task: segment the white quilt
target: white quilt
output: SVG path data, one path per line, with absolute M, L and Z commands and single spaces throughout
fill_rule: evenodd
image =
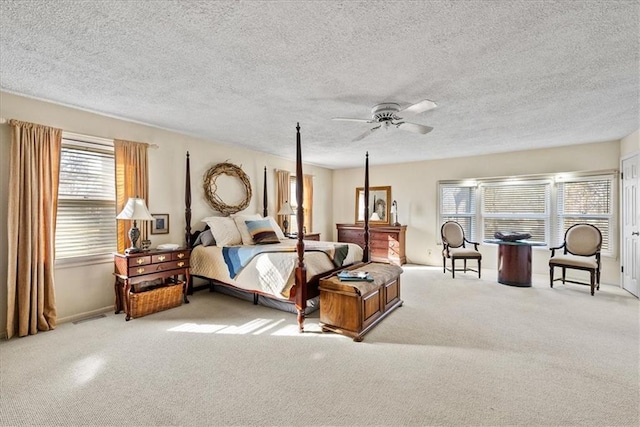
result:
M 229 284 L 242 289 L 252 291 L 259 291 L 281 299 L 288 299 L 290 290 L 294 284 L 294 272 L 297 261 L 297 252 L 268 252 L 262 253 L 253 258 L 240 272 L 233 280 L 230 276 L 229 269 L 225 263 L 221 247 L 213 246 L 206 247 L 199 245 L 193 249 L 190 259 L 190 274 L 205 277 Z M 348 252 L 343 262 L 345 266 L 353 263 L 362 261 L 363 251 L 358 245 L 347 243 L 305 241 L 305 250 L 316 249 L 311 251 L 305 251 L 304 261 L 309 279 L 316 275 L 332 270 L 335 266 L 330 258 L 322 249 L 339 245 L 348 245 Z M 279 247 L 290 247 L 296 245 L 297 240 L 291 239 L 284 239 L 280 244 L 270 245 L 270 250 L 275 250 Z

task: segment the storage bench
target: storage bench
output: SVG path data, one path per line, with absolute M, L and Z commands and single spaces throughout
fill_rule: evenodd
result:
M 359 272 L 368 272 L 374 281 L 341 281 L 337 276 L 337 272 L 321 279 L 319 283 L 320 297 L 320 323 L 323 332 L 330 331 L 350 336 L 357 342 L 362 341 L 364 335 L 395 309 L 401 306 L 403 302 L 400 298 L 400 276 L 403 270 L 399 266 L 381 263 L 366 263 L 350 267 L 348 271 Z

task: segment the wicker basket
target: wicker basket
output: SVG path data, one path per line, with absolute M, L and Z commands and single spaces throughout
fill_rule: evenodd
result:
M 139 317 L 181 305 L 183 294 L 183 288 L 184 282 L 180 281 L 176 283 L 171 283 L 166 286 L 159 287 L 151 290 L 135 293 L 130 293 L 130 317 L 134 318 Z

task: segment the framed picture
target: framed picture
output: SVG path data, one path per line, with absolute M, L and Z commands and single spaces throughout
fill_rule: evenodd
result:
M 169 214 L 151 214 L 155 221 L 152 221 L 151 234 L 169 234 Z
M 389 186 L 382 186 L 378 187 L 369 187 L 369 223 L 373 225 L 388 225 L 390 221 L 391 187 Z M 358 187 L 356 190 L 355 207 L 356 205 L 356 223 L 360 223 L 364 222 L 364 187 Z

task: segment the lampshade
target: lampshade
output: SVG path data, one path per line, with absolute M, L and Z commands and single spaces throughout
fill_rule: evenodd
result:
M 295 213 L 294 212 L 291 206 L 288 202 L 289 201 L 284 201 L 286 202 L 282 204 L 280 210 L 278 211 L 278 215 L 292 215 Z
M 154 219 L 149 212 L 145 204 L 144 199 L 138 198 L 129 198 L 126 205 L 122 210 L 116 217 L 117 219 L 132 220 L 144 220 L 153 221 Z
M 396 200 L 393 200 L 392 205 L 390 211 L 390 213 L 394 214 L 397 213 L 397 204 Z

